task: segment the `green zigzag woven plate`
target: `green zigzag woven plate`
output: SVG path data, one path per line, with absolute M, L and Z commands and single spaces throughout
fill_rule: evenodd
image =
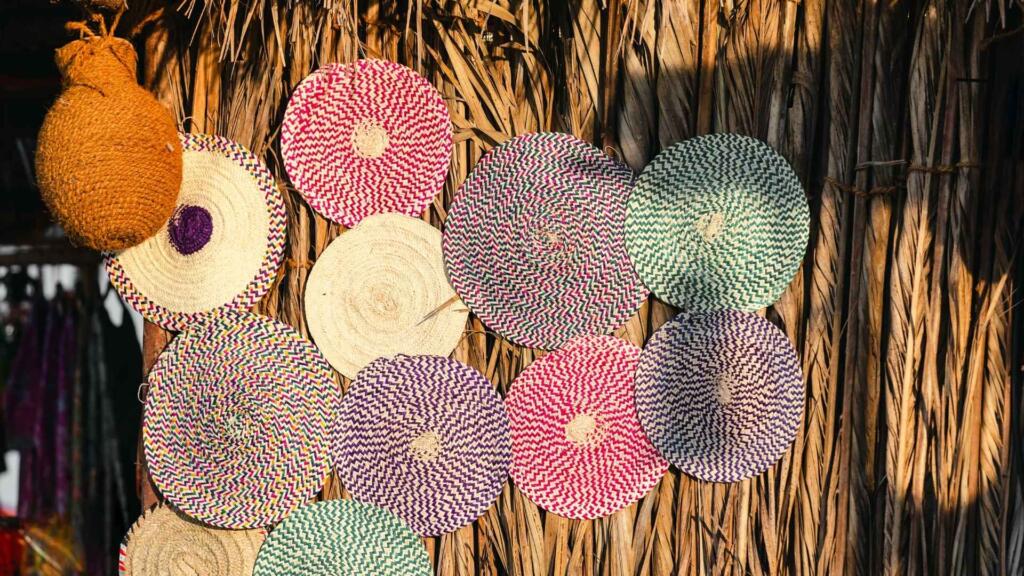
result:
M 760 140 L 734 134 L 713 134 L 680 142 L 660 152 L 642 172 L 627 202 L 626 248 L 643 283 L 661 300 L 690 311 L 726 309 L 752 311 L 768 306 L 780 296 L 800 267 L 809 239 L 809 208 L 801 183 L 785 159 Z
M 331 500 L 303 506 L 289 516 L 270 533 L 260 550 L 252 576 L 360 576 L 372 574 L 382 576 L 432 576 L 433 572 L 425 548 L 414 532 L 395 515 L 381 508 L 352 500 Z

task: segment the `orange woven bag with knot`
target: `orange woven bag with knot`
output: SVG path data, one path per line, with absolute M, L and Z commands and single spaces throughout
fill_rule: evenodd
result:
M 173 214 L 182 178 L 182 151 L 175 122 L 168 111 L 136 81 L 137 54 L 129 41 L 107 35 L 90 37 L 71 42 L 56 51 L 56 61 L 63 77 L 63 91 L 48 113 L 39 134 L 36 158 L 37 180 L 44 200 L 73 242 L 101 251 L 118 251 L 138 244 L 157 233 Z

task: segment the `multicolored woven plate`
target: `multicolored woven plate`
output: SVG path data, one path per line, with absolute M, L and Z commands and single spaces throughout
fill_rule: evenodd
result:
M 336 369 L 349 378 L 355 378 L 360 369 L 377 357 L 401 354 L 450 354 L 462 337 L 469 311 L 455 294 L 446 277 L 441 250 L 441 232 L 424 221 L 398 214 L 379 214 L 367 218 L 334 240 L 318 258 L 307 283 L 305 293 L 305 310 L 310 333 L 317 346 Z
M 640 354 L 639 348 L 623 340 L 610 336 L 588 336 L 573 339 L 564 347 L 537 360 L 516 378 L 506 398 L 511 425 L 513 457 L 511 471 L 512 480 L 532 501 L 551 512 L 570 518 L 590 519 L 608 515 L 639 499 L 653 487 L 669 467 L 644 434 L 636 415 L 634 400 L 634 374 Z
M 511 456 L 508 415 L 493 385 L 478 371 L 458 361 L 438 356 L 398 356 L 393 360 L 380 358 L 361 372 L 344 397 L 338 419 L 337 469 L 342 482 L 356 499 L 386 508 L 405 520 L 419 535 L 432 536 L 450 532 L 473 521 L 486 511 L 500 493 L 507 475 Z
M 313 209 L 332 220 L 351 227 L 368 215 L 385 212 L 398 212 L 413 216 L 420 215 L 443 186 L 449 167 L 452 148 L 452 130 L 448 109 L 440 94 L 427 80 L 401 64 L 377 60 L 360 60 L 352 63 L 328 65 L 310 75 L 299 84 L 289 101 L 282 125 L 281 148 L 285 168 L 292 182 Z
M 330 500 L 304 506 L 297 510 L 274 529 L 259 552 L 253 576 L 432 576 L 433 572 L 425 548 L 413 531 L 392 513 L 372 505 L 350 500 Z
M 329 366 L 313 345 L 284 323 L 248 313 L 224 311 L 207 318 L 203 325 L 179 334 L 159 357 L 149 376 L 143 430 L 145 458 L 154 483 L 170 503 L 190 516 L 211 525 L 226 528 L 248 528 L 272 525 L 319 491 L 330 467 L 330 434 L 341 394 Z
M 182 134 L 183 154 L 183 180 L 176 211 L 170 221 L 154 237 L 117 254 L 107 254 L 106 265 L 111 282 L 125 301 L 149 320 L 168 329 L 178 331 L 186 329 L 214 310 L 221 308 L 248 310 L 267 292 L 275 277 L 282 258 L 286 234 L 286 215 L 283 199 L 269 171 L 258 158 L 237 143 L 218 136 L 199 134 Z
M 258 552 L 267 534 L 263 529 L 245 530 L 226 530 L 207 527 L 193 521 L 166 505 L 158 505 L 143 513 L 126 535 L 119 552 L 119 576 L 148 576 L 152 575 L 175 576 L 251 576 Z
M 623 324 L 639 307 L 648 294 L 630 264 L 624 241 L 625 203 L 634 177 L 628 167 L 615 161 L 596 148 L 567 134 L 537 133 L 516 137 L 489 152 L 478 164 L 460 189 L 444 226 L 444 254 L 451 283 L 472 311 L 489 327 L 521 345 L 547 349 L 556 348 L 575 335 L 608 333 Z
M 761 474 L 780 458 L 794 440 L 804 407 L 804 389 L 800 367 L 794 349 L 784 334 L 767 320 L 749 313 L 727 310 L 679 315 L 656 331 L 642 353 L 636 379 L 636 400 L 639 417 L 646 433 L 656 447 L 674 466 L 699 479 L 718 482 L 733 482 Z
M 756 310 L 771 304 L 780 296 L 800 267 L 809 239 L 809 210 L 803 188 L 786 160 L 761 141 L 734 134 L 715 134 L 682 141 L 660 152 L 642 172 L 629 198 L 625 229 L 626 247 L 643 282 L 662 300 L 691 311 L 723 309 Z

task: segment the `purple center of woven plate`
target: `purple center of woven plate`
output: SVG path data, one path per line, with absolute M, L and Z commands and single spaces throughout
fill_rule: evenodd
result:
M 190 255 L 202 249 L 210 240 L 213 230 L 213 221 L 209 211 L 202 207 L 191 205 L 183 205 L 176 210 L 168 225 L 168 232 L 171 244 L 182 255 Z

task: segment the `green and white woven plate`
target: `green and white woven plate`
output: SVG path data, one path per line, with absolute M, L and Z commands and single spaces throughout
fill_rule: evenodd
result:
M 809 240 L 809 208 L 801 183 L 785 159 L 760 140 L 734 134 L 713 134 L 680 142 L 660 152 L 642 172 L 627 202 L 626 247 L 636 270 L 645 285 L 662 300 L 690 311 L 728 309 L 751 311 L 768 306 L 780 296 L 800 267 Z
M 331 500 L 304 506 L 295 511 L 271 532 L 258 554 L 253 576 L 362 576 L 371 574 L 381 576 L 431 576 L 433 572 L 425 548 L 415 533 L 394 514 L 372 505 L 350 500 Z

